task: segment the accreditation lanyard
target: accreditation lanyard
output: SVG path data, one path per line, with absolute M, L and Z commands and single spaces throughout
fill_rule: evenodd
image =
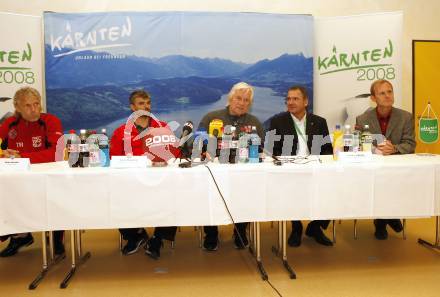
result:
M 294 119 L 293 123 L 294 121 L 294 126 L 297 133 L 304 141 L 304 142 L 307 146 L 307 141 L 306 137 L 301 130 L 297 125 Z M 304 130 L 306 130 L 306 117 L 304 120 Z

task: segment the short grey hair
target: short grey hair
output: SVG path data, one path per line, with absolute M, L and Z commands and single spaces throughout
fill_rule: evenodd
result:
M 254 91 L 252 86 L 245 82 L 240 82 L 233 85 L 228 95 L 228 104 L 229 104 L 232 98 L 238 90 L 249 90 L 250 94 L 250 104 L 252 104 L 253 100 Z

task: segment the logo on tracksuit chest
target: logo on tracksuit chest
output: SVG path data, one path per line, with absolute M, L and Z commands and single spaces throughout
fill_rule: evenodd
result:
M 38 148 L 42 146 L 42 136 L 35 136 L 33 137 L 32 138 L 32 144 L 34 148 Z
M 16 129 L 11 129 L 8 133 L 8 138 L 12 140 L 16 138 L 18 134 Z

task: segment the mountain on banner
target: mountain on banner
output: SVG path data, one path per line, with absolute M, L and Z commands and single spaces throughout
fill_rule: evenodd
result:
M 275 59 L 271 60 L 265 59 L 258 62 L 244 70 L 241 74 L 242 77 L 253 81 L 255 80 L 260 81 L 282 81 L 284 80 L 295 81 L 299 83 L 305 84 L 313 81 L 313 57 L 307 58 L 302 54 L 293 55 L 285 54 Z
M 163 66 L 172 77 L 186 77 L 190 76 L 211 77 L 234 76 L 238 74 L 249 66 L 246 63 L 234 62 L 230 60 L 217 58 L 205 58 L 189 57 L 181 55 L 171 55 L 160 58 L 151 60 L 157 65 Z
M 111 54 L 104 52 L 85 51 L 58 58 L 54 58 L 46 44 L 46 80 L 48 112 L 58 115 L 67 129 L 77 129 L 83 127 L 97 127 L 127 117 L 130 112 L 128 105 L 128 96 L 134 89 L 147 89 L 154 99 L 154 112 L 170 113 L 199 109 L 203 110 L 196 115 L 201 116 L 210 105 L 215 104 L 230 90 L 232 85 L 239 81 L 245 81 L 256 87 L 263 88 L 268 91 L 267 95 L 281 104 L 287 89 L 294 84 L 303 84 L 307 89 L 311 100 L 313 96 L 312 58 L 306 58 L 301 54 L 292 55 L 286 54 L 272 60 L 264 59 L 252 65 L 216 58 L 205 59 L 178 55 L 172 55 L 159 58 L 148 58 L 133 56 L 112 59 L 94 58 L 96 56 L 104 57 Z M 257 108 L 262 108 L 265 103 L 259 103 Z M 313 99 L 308 104 L 313 107 Z
M 61 88 L 77 88 L 95 85 L 123 85 L 131 83 L 138 83 L 145 80 L 195 76 L 200 77 L 232 77 L 247 81 L 260 82 L 280 81 L 287 80 L 307 83 L 312 81 L 312 58 L 306 58 L 301 54 L 292 55 L 286 54 L 272 60 L 266 59 L 251 65 L 218 58 L 202 58 L 173 55 L 153 59 L 134 56 L 127 56 L 123 59 L 111 59 L 107 60 L 97 59 L 77 59 L 81 57 L 92 57 L 98 55 L 102 56 L 110 54 L 103 52 L 86 51 L 55 59 L 50 53 L 50 48 L 46 44 L 46 85 L 48 89 Z

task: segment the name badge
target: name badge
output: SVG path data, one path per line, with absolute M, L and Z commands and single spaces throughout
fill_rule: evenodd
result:
M 113 168 L 146 168 L 148 164 L 148 158 L 145 156 L 112 156 L 110 163 L 110 167 Z
M 371 152 L 339 152 L 338 155 L 338 161 L 345 163 L 359 163 L 372 162 L 373 160 L 373 156 Z
M 0 171 L 29 171 L 30 169 L 30 159 L 28 158 L 0 158 Z

